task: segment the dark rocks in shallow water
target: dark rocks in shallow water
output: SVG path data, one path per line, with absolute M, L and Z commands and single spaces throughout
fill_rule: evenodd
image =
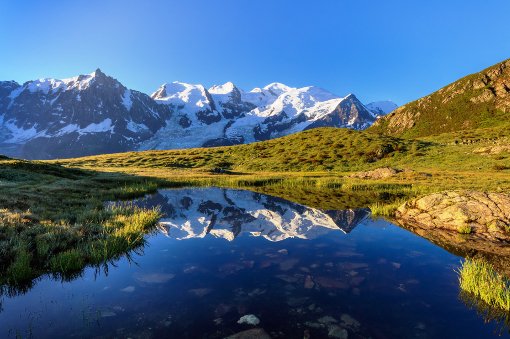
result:
M 315 281 L 320 287 L 328 289 L 348 289 L 350 285 L 343 281 L 337 280 L 333 278 L 327 277 L 317 277 L 316 276 Z
M 252 329 L 240 332 L 225 338 L 226 339 L 271 339 L 271 337 L 264 329 L 260 328 L 255 328 L 253 329 Z
M 312 289 L 315 285 L 315 284 L 311 275 L 308 275 L 305 277 L 304 288 L 308 289 Z

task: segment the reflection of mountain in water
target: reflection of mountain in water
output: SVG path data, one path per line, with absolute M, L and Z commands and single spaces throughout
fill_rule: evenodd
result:
M 332 231 L 341 231 L 348 233 L 371 214 L 369 209 L 363 209 L 336 211 L 323 211 L 311 208 L 278 198 L 249 191 L 214 188 L 200 189 L 163 190 L 138 202 L 150 206 L 160 205 L 164 216 L 160 223 L 160 229 L 170 237 L 176 239 L 203 238 L 208 234 L 231 241 L 242 233 L 248 233 L 254 236 L 261 236 L 271 241 L 279 241 L 289 238 L 311 239 Z

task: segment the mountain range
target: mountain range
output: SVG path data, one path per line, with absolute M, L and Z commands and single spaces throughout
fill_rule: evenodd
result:
M 160 149 L 174 149 L 231 145 L 266 140 L 317 127 L 344 127 L 356 129 L 364 129 L 372 125 L 377 118 L 394 110 L 398 106 L 388 100 L 364 105 L 352 93 L 342 98 L 318 87 L 293 88 L 280 83 L 274 83 L 247 92 L 240 89 L 230 82 L 207 89 L 202 85 L 195 85 L 178 82 L 163 84 L 151 96 L 128 88 L 99 69 L 93 73 L 60 80 L 51 78 L 29 81 L 21 85 L 13 81 L 0 81 L 0 154 L 31 159 L 44 159 L 72 157 L 137 150 Z

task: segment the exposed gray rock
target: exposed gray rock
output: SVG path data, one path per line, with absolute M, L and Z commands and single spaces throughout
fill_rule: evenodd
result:
M 245 315 L 240 318 L 237 323 L 240 324 L 244 324 L 251 325 L 255 326 L 259 324 L 260 322 L 259 318 L 252 314 L 247 314 L 249 315 Z
M 488 193 L 473 191 L 447 191 L 431 194 L 405 203 L 396 210 L 396 218 L 401 223 L 428 229 L 440 229 L 458 233 L 465 233 L 475 237 L 493 240 L 501 240 L 510 241 L 510 195 L 501 193 Z
M 396 175 L 401 172 L 402 172 L 402 170 L 389 167 L 382 167 L 384 168 L 379 168 L 369 171 L 357 172 L 350 175 L 350 177 L 354 178 L 367 179 L 382 179 L 392 177 Z

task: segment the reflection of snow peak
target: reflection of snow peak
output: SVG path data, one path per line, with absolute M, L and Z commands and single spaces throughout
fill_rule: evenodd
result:
M 179 240 L 194 238 L 202 238 L 209 234 L 215 237 L 222 238 L 232 241 L 241 233 L 247 233 L 253 236 L 261 236 L 271 241 L 279 241 L 289 238 L 311 239 L 332 231 L 338 231 L 349 232 L 370 214 L 368 209 L 337 211 L 331 211 L 325 212 L 294 203 L 278 198 L 243 190 L 231 190 L 216 188 L 202 189 L 164 190 L 147 198 L 141 204 L 160 205 L 165 216 L 160 222 L 159 228 L 165 235 Z

